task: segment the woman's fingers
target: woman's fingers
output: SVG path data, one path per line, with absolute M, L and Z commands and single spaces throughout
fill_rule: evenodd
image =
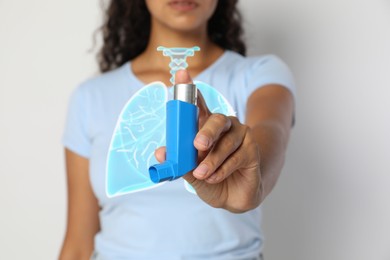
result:
M 250 144 L 250 140 L 249 142 L 247 137 L 245 139 L 242 146 L 236 151 L 229 156 L 217 170 L 208 177 L 205 181 L 208 183 L 213 184 L 220 183 L 236 171 L 240 169 L 247 169 L 245 170 L 259 168 L 259 154 L 256 145 Z
M 200 134 L 208 135 L 209 137 L 208 145 L 204 145 L 205 149 L 212 146 L 212 148 L 205 158 L 200 164 L 194 171 L 193 173 L 196 178 L 204 180 L 211 176 L 221 165 L 225 163 L 225 160 L 237 151 L 237 150 L 242 144 L 246 135 L 247 127 L 240 124 L 237 119 L 233 117 L 229 118 L 230 123 L 217 122 L 217 123 L 213 120 L 212 115 L 209 121 L 205 123 L 204 130 L 202 127 L 203 132 L 200 131 Z M 214 127 L 216 124 L 221 126 L 223 127 Z M 236 157 L 233 157 L 233 161 L 237 159 Z M 226 134 L 222 134 L 228 130 L 229 130 Z M 235 121 L 233 125 L 231 121 Z
M 166 159 L 166 147 L 164 146 L 162 147 L 160 147 L 155 150 L 155 156 L 159 163 L 161 163 L 165 161 Z
M 197 134 L 194 141 L 194 145 L 198 151 L 205 151 L 211 148 L 217 140 L 221 138 L 222 135 L 230 129 L 232 122 L 230 118 L 224 115 L 220 114 L 212 114 L 200 129 Z

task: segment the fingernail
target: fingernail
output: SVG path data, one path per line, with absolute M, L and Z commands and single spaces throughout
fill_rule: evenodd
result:
M 204 135 L 201 135 L 197 136 L 195 141 L 200 144 L 206 147 L 208 147 L 209 143 L 209 139 L 205 136 Z
M 199 165 L 196 169 L 195 169 L 193 173 L 198 176 L 201 177 L 207 174 L 208 170 L 208 166 L 204 164 Z

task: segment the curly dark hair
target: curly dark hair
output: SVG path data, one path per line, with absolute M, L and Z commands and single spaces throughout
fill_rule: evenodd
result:
M 103 39 L 103 45 L 97 56 L 98 61 L 101 72 L 109 71 L 118 67 L 142 53 L 146 48 L 148 43 L 150 32 L 150 14 L 146 5 L 145 0 L 111 0 L 105 14 L 105 21 L 101 28 Z M 238 0 L 219 0 L 215 11 L 208 23 L 208 33 L 210 40 L 222 48 L 234 51 L 244 55 L 246 54 L 246 46 L 242 38 L 243 37 L 242 18 L 240 13 L 237 8 L 237 4 Z

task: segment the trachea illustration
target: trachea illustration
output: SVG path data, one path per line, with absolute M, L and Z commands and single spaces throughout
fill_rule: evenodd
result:
M 164 56 L 169 56 L 171 59 L 169 66 L 171 68 L 170 72 L 172 76 L 170 80 L 170 81 L 173 85 L 175 82 L 175 75 L 177 71 L 182 69 L 186 69 L 188 66 L 186 59 L 189 56 L 194 56 L 195 52 L 200 50 L 199 46 L 195 46 L 191 48 L 168 48 L 161 46 L 160 45 L 157 49 L 158 51 L 162 51 Z
M 157 183 L 169 180 L 170 181 L 179 178 L 196 167 L 197 159 L 197 151 L 193 144 L 194 139 L 198 129 L 197 121 L 198 109 L 196 105 L 197 95 L 197 87 L 193 84 L 174 84 L 174 99 L 167 102 L 166 109 L 166 162 L 154 165 L 149 168 L 149 172 L 152 182 Z M 199 50 L 199 47 L 188 48 L 171 48 L 159 47 L 158 50 L 162 50 L 164 55 L 172 57 L 170 65 L 171 71 L 171 82 L 174 83 L 174 76 L 177 71 L 187 67 L 186 56 L 193 56 L 195 51 Z

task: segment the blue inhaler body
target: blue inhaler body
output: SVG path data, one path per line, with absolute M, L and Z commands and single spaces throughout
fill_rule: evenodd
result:
M 197 87 L 193 84 L 176 84 L 174 87 L 174 99 L 167 102 L 166 107 L 166 161 L 162 163 L 151 166 L 149 170 L 150 179 L 155 183 L 159 183 L 165 181 L 170 181 L 179 178 L 188 172 L 194 169 L 197 165 L 197 151 L 194 146 L 193 142 L 198 129 L 198 107 L 196 106 L 197 94 Z

